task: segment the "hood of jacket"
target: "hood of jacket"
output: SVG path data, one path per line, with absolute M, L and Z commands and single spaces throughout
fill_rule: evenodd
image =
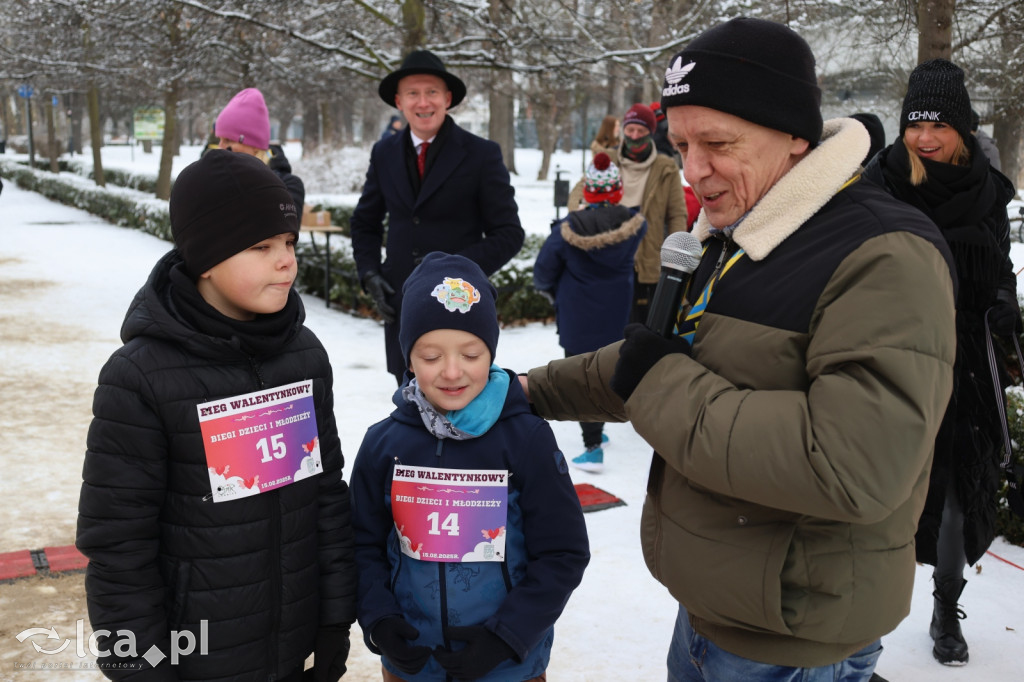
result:
M 821 142 L 781 178 L 754 206 L 735 229 L 732 238 L 755 261 L 763 260 L 780 244 L 813 216 L 860 171 L 860 163 L 870 147 L 870 138 L 864 127 L 852 119 L 841 118 L 825 121 Z M 702 243 L 710 236 L 711 224 L 702 210 L 693 228 L 694 233 Z
M 172 249 L 156 263 L 147 281 L 136 294 L 127 311 L 120 333 L 122 342 L 126 344 L 138 337 L 156 338 L 180 345 L 200 357 L 215 358 L 236 358 L 240 355 L 259 356 L 275 352 L 301 331 L 305 316 L 302 300 L 293 287 L 284 310 L 271 315 L 260 315 L 251 322 L 231 320 L 204 302 L 183 269 L 183 260 L 176 249 Z
M 642 229 L 645 219 L 638 211 L 619 205 L 592 205 L 580 210 L 571 212 L 561 224 L 561 236 L 565 242 L 584 251 L 591 251 L 627 241 Z

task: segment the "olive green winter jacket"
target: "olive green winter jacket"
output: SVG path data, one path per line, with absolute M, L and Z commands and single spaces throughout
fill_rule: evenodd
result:
M 767 193 L 728 239 L 710 236 L 703 213 L 694 230 L 707 247 L 690 289 L 698 292 L 712 276 L 720 256 L 746 251 L 719 279 L 695 334 L 691 358 L 678 352 L 658 360 L 625 404 L 607 387 L 618 356 L 618 344 L 534 369 L 528 374 L 529 394 L 542 417 L 586 421 L 628 421 L 656 451 L 642 517 L 642 547 L 650 571 L 688 611 L 694 629 L 731 653 L 776 665 L 811 667 L 835 663 L 893 630 L 909 611 L 915 569 L 914 532 L 925 498 L 934 440 L 951 390 L 954 349 L 954 285 L 948 250 L 936 227 L 920 213 L 856 174 L 868 144 L 866 132 L 847 118 L 826 122 L 824 139 Z

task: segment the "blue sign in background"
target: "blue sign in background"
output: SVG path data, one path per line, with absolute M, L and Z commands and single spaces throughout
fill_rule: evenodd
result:
M 23 84 L 18 87 L 18 94 L 20 97 L 27 98 L 31 97 L 34 93 L 34 89 L 31 85 Z

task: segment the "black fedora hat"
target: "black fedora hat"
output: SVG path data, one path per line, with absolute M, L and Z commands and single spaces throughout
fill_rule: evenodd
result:
M 442 61 L 436 55 L 426 50 L 418 50 L 408 54 L 403 61 L 401 68 L 389 74 L 381 81 L 378 90 L 381 99 L 391 106 L 395 106 L 395 98 L 399 81 L 404 77 L 416 74 L 425 74 L 432 75 L 442 78 L 453 95 L 450 107 L 454 107 L 462 101 L 466 94 L 466 86 L 461 80 L 447 71 Z

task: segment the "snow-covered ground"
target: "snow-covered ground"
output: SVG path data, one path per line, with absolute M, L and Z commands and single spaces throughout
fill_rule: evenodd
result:
M 150 236 L 111 225 L 78 210 L 53 203 L 6 182 L 0 201 L 0 406 L 0 451 L 4 468 L 0 471 L 0 553 L 73 544 L 79 483 L 92 392 L 100 366 L 118 345 L 118 331 L 126 306 L 168 244 Z M 651 450 L 627 424 L 611 424 L 604 474 L 571 473 L 576 482 L 589 482 L 620 497 L 627 505 L 586 514 L 594 558 L 557 627 L 549 678 L 574 682 L 606 680 L 663 680 L 676 603 L 645 569 L 639 546 L 639 518 Z M 919 567 L 910 616 L 882 642 L 886 646 L 877 671 L 893 682 L 1021 680 L 1018 647 L 1024 646 L 1024 549 L 998 540 L 975 569 L 971 569 L 963 599 L 972 662 L 964 668 L 946 668 L 932 661 L 927 627 L 931 611 L 930 567 Z M 343 447 L 350 464 L 366 427 L 388 414 L 394 381 L 384 368 L 381 327 L 377 323 L 325 308 L 321 299 L 306 297 L 307 323 L 323 340 L 335 367 L 337 416 Z M 0 680 L 43 679 L 46 673 L 15 672 L 15 665 L 51 660 L 14 636 L 28 627 L 50 628 L 50 612 L 10 617 L 12 594 L 18 583 L 0 584 Z M 499 364 L 522 371 L 562 356 L 553 325 L 532 324 L 503 330 L 496 355 Z M 541 155 L 535 150 L 516 150 L 519 175 L 513 178 L 524 225 L 529 232 L 545 233 L 554 214 L 552 181 L 535 181 Z M 104 149 L 105 166 L 155 172 L 158 156 L 124 148 Z M 353 639 L 352 673 L 344 679 L 379 680 L 379 668 L 356 635 Z M 561 447 L 571 457 L 581 450 L 579 430 L 575 423 L 552 423 Z M 554 158 L 573 183 L 581 173 L 581 152 Z M 68 599 L 64 619 L 87 618 L 80 601 Z M 186 148 L 175 164 L 176 172 L 198 157 L 198 150 Z M 1024 266 L 1024 246 L 1013 244 L 1016 267 Z M 60 593 L 66 580 L 38 588 Z M 93 672 L 61 677 L 96 681 Z M 298 150 L 288 150 L 299 171 Z M 68 649 L 61 660 L 77 661 Z M 312 188 L 319 195 L 331 196 L 322 188 Z

